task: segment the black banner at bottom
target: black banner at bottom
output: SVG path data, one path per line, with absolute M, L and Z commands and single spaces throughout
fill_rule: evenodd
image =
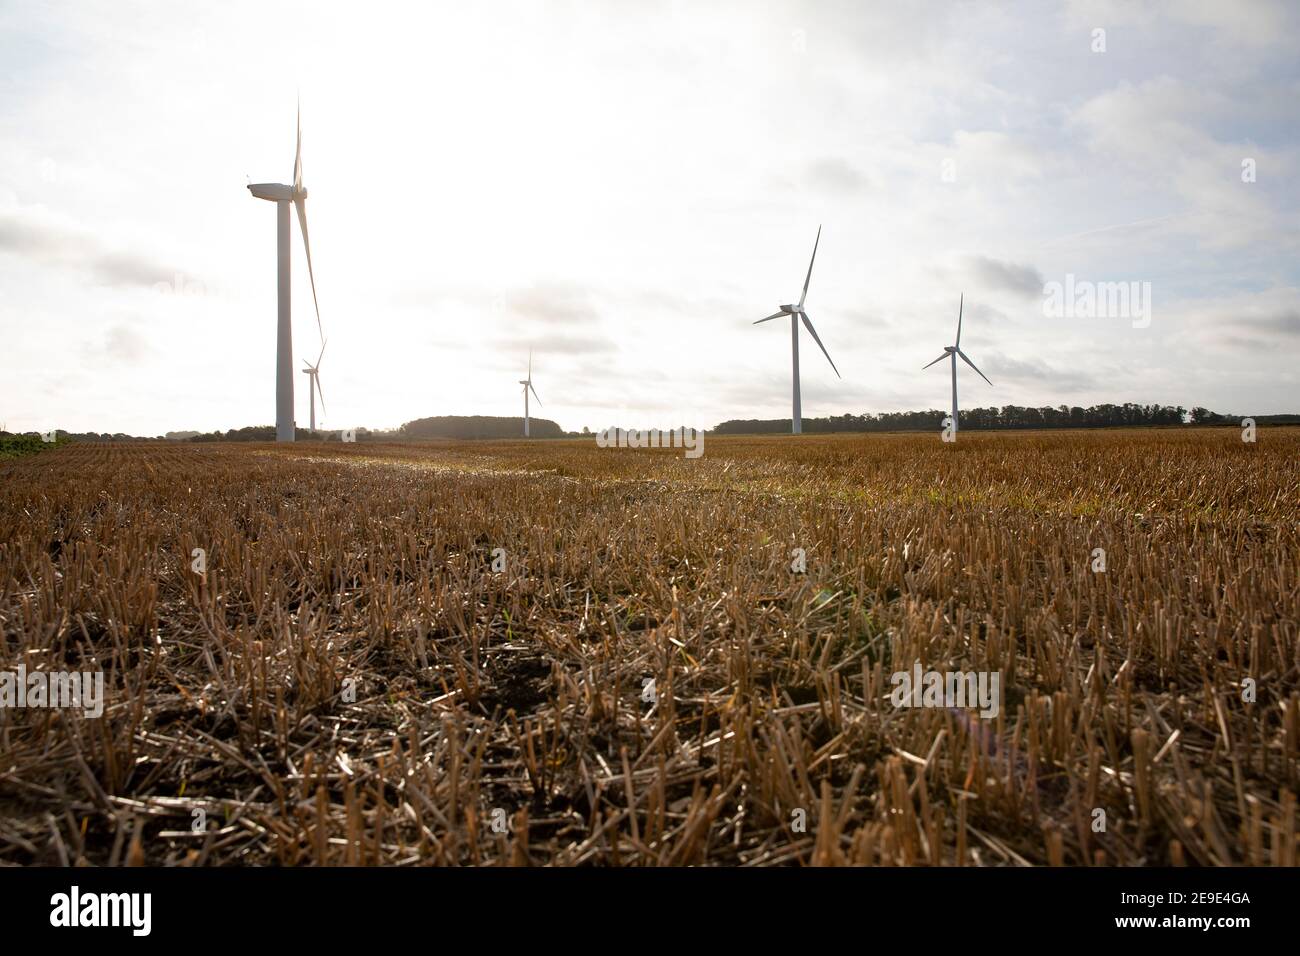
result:
M 669 940 L 684 932 L 692 942 L 715 934 L 730 945 L 751 939 L 772 948 L 781 932 L 813 933 L 817 940 L 900 934 L 941 947 L 957 942 L 1006 941 L 1008 933 L 1040 941 L 1129 936 L 1183 941 L 1192 934 L 1228 942 L 1262 929 L 1270 939 L 1286 939 L 1296 928 L 1295 870 L 1276 869 L 733 869 L 627 870 L 391 869 L 3 869 L 0 874 L 7 943 L 38 935 L 78 943 L 228 945 L 233 937 L 254 944 L 390 945 L 427 927 L 473 933 L 501 945 Z

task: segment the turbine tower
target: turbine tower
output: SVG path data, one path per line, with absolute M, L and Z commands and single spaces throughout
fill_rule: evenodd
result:
M 955 439 L 958 427 L 957 370 L 956 361 L 958 356 L 969 365 L 992 387 L 991 382 L 960 349 L 960 341 L 964 300 L 964 293 L 959 301 L 959 321 L 954 345 L 945 347 L 943 354 L 922 368 L 928 368 L 946 357 L 950 358 L 951 364 L 952 390 L 952 431 Z
M 301 145 L 302 141 L 299 109 L 296 150 L 292 185 L 273 183 L 251 184 L 247 187 L 255 198 L 277 203 L 278 318 L 277 333 L 276 390 L 276 441 L 294 441 L 294 392 L 292 374 L 292 354 L 290 262 L 290 205 L 296 207 L 309 270 L 318 326 L 323 341 L 310 247 L 305 206 L 308 193 L 302 184 Z
M 520 380 L 519 384 L 523 386 L 523 394 L 525 407 L 524 426 L 524 436 L 529 438 L 530 432 L 529 405 L 529 391 L 532 390 L 533 397 L 537 398 L 539 406 L 542 404 L 533 387 L 531 380 L 531 369 L 532 353 L 530 349 L 530 354 L 528 368 L 528 377 L 524 380 Z
M 305 368 L 301 371 L 309 376 L 310 418 L 310 427 L 313 433 L 316 429 L 315 398 L 319 393 L 323 412 L 325 411 L 325 405 L 319 381 L 319 368 L 327 340 L 323 345 L 317 361 L 314 365 L 304 361 Z
M 812 270 L 820 237 L 821 226 L 819 226 L 812 257 L 800 300 L 797 305 L 787 304 L 779 306 L 780 311 L 753 323 L 757 325 L 789 314 L 791 321 L 793 381 L 792 434 L 801 434 L 801 408 L 799 352 L 799 324 L 800 320 L 817 343 L 838 377 L 842 377 L 817 334 L 804 308 Z

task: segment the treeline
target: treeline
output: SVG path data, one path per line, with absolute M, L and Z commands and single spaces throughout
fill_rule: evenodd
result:
M 405 423 L 393 437 L 397 440 L 439 438 L 468 439 L 523 438 L 523 417 L 467 416 L 436 416 L 419 419 Z M 567 435 L 559 425 L 553 421 L 529 417 L 530 436 L 534 438 L 559 438 Z
M 959 423 L 962 430 L 1130 427 L 1176 425 L 1188 423 L 1207 425 L 1240 425 L 1243 416 L 1223 415 L 1198 406 L 1190 410 L 1177 406 L 1126 403 L 1121 405 L 1030 407 L 1013 406 L 961 409 Z M 915 411 L 854 414 L 802 419 L 802 431 L 816 433 L 843 432 L 877 432 L 939 429 L 949 411 L 931 409 L 926 411 Z M 732 420 L 721 423 L 713 430 L 714 434 L 757 434 L 790 432 L 791 419 L 771 420 Z M 1300 415 L 1266 415 L 1255 417 L 1258 424 L 1280 424 L 1300 422 Z
M 414 440 L 443 438 L 460 439 L 523 438 L 523 417 L 459 416 L 439 416 L 419 419 L 406 423 L 397 429 L 383 430 L 355 428 L 354 437 L 356 442 Z M 276 441 L 276 429 L 272 424 L 204 433 L 173 433 L 178 439 L 193 442 L 243 442 Z M 530 418 L 530 433 L 533 438 L 553 438 L 566 437 L 566 433 L 554 421 Z M 341 430 L 314 430 L 297 426 L 294 437 L 299 441 L 342 441 Z
M 1013 406 L 963 409 L 960 413 L 960 428 L 970 430 L 1165 426 L 1184 424 L 1240 426 L 1243 416 L 1217 413 L 1204 408 L 1127 403 L 1120 405 L 1033 407 Z M 514 439 L 523 438 L 523 417 L 469 416 L 434 416 L 413 420 L 393 430 L 354 429 L 354 439 L 359 442 L 435 439 Z M 938 430 L 948 411 L 934 410 L 853 414 L 802 419 L 803 431 L 812 433 L 915 431 Z M 210 432 L 172 431 L 154 438 L 115 433 L 73 433 L 57 430 L 57 442 L 176 441 L 201 442 L 275 442 L 276 426 L 264 425 Z M 712 434 L 773 434 L 790 432 L 790 419 L 728 420 L 711 429 Z M 584 437 L 593 434 L 586 426 L 581 432 L 566 432 L 552 420 L 529 418 L 532 438 Z M 300 427 L 294 432 L 298 441 L 342 441 L 341 430 L 314 430 Z M 15 436 L 0 430 L 6 447 L 31 449 L 42 437 L 36 433 Z M 1253 415 L 1258 425 L 1300 424 L 1299 414 Z
M 1248 416 L 1218 414 L 1199 407 L 1192 410 L 1192 421 L 1197 424 L 1212 425 L 1228 425 L 1240 427 L 1242 420 Z M 1300 414 L 1270 414 L 1250 416 L 1257 425 L 1265 425 L 1300 424 Z
M 203 432 L 177 433 L 176 441 L 276 441 L 276 427 L 272 425 L 244 425 L 244 428 L 227 428 L 225 432 Z M 294 428 L 294 441 L 343 441 L 342 432 L 335 431 L 325 432 L 317 428 L 315 432 L 308 428 Z M 356 441 L 375 441 L 377 436 L 392 437 L 394 432 L 373 432 L 366 428 L 356 428 Z
M 74 442 L 128 442 L 151 441 L 164 441 L 164 436 L 151 437 L 147 436 L 135 436 L 124 433 L 99 433 L 95 432 L 73 433 L 65 432 L 60 430 L 57 434 Z
M 251 442 L 276 440 L 276 428 L 273 424 L 262 426 L 248 426 L 237 429 L 230 429 L 224 432 L 217 431 L 206 433 L 192 433 L 188 437 L 176 439 L 193 442 Z M 340 431 L 312 430 L 308 428 L 295 428 L 295 439 L 301 441 L 341 441 Z M 358 440 L 365 429 L 358 429 Z

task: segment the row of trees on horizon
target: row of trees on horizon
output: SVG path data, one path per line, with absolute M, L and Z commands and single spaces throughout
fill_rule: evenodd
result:
M 959 426 L 963 430 L 1142 427 L 1188 424 L 1207 425 L 1240 425 L 1243 416 L 1224 415 L 1199 406 L 1189 410 L 1179 406 L 1126 403 L 1122 405 L 1106 404 L 1091 406 L 1026 407 L 1011 405 L 996 407 L 962 409 L 959 414 Z M 938 430 L 949 411 L 933 410 L 869 413 L 802 419 L 804 433 L 913 431 Z M 790 419 L 732 420 L 721 423 L 711 432 L 718 435 L 779 433 L 790 431 Z M 1261 424 L 1300 423 L 1300 415 L 1263 415 L 1254 417 Z
M 961 410 L 959 423 L 962 430 L 1136 427 L 1195 425 L 1240 425 L 1243 416 L 1220 414 L 1199 406 L 1189 410 L 1179 406 L 1126 403 L 1089 406 L 1025 407 L 1012 405 Z M 469 416 L 434 416 L 413 420 L 394 430 L 355 429 L 355 441 L 403 441 L 437 439 L 485 440 L 522 438 L 523 417 Z M 948 411 L 932 410 L 853 414 L 802 419 L 803 431 L 815 433 L 855 432 L 924 431 L 939 429 Z M 200 442 L 250 442 L 275 440 L 275 426 L 265 425 L 211 432 L 173 431 L 154 438 L 117 433 L 75 432 L 57 431 L 60 441 L 123 441 L 156 440 Z M 726 420 L 709 431 L 716 435 L 771 434 L 789 432 L 790 418 L 759 420 Z M 529 418 L 532 438 L 581 438 L 596 434 L 589 428 L 567 432 L 552 420 Z M 340 430 L 313 430 L 296 428 L 298 441 L 342 441 Z M 1300 414 L 1254 415 L 1257 424 L 1300 424 Z M 0 437 L 10 435 L 0 429 Z

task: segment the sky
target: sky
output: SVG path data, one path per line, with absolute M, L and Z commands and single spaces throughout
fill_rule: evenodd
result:
M 790 417 L 790 323 L 751 324 L 799 297 L 818 227 L 823 231 L 805 307 L 841 378 L 804 332 L 800 344 L 804 417 L 946 407 L 950 385 L 946 363 L 921 370 L 951 342 L 964 296 L 962 347 L 994 387 L 963 365 L 958 382 L 963 406 L 1160 403 L 1250 415 L 1300 411 L 1300 8 L 1283 0 L 1031 3 L 495 2 L 490 4 L 46 3 L 0 0 L 0 428 L 153 434 L 273 423 L 276 326 L 276 211 L 244 189 L 249 182 L 291 182 L 297 105 L 301 101 L 304 181 L 323 335 L 321 428 L 386 427 L 437 414 L 519 415 L 530 348 L 540 415 L 572 430 Z M 292 227 L 294 369 L 321 351 L 298 224 Z M 1122 283 L 1132 298 L 1054 310 L 1051 288 Z M 307 376 L 295 373 L 297 424 L 308 424 Z

